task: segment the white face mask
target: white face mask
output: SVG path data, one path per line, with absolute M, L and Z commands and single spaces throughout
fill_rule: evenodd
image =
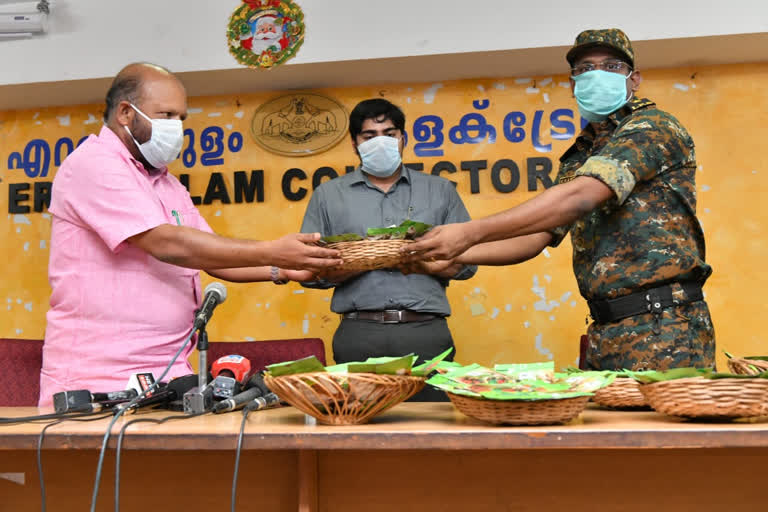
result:
M 358 145 L 357 149 L 361 159 L 363 171 L 378 178 L 386 178 L 394 174 L 399 167 L 402 161 L 399 149 L 399 138 L 387 136 L 376 136 Z
M 135 106 L 131 104 L 132 108 L 151 123 L 151 138 L 146 142 L 140 144 L 133 136 L 127 126 L 124 127 L 132 137 L 140 152 L 152 167 L 158 169 L 165 167 L 177 158 L 183 146 L 183 128 L 182 121 L 177 119 L 151 119 Z

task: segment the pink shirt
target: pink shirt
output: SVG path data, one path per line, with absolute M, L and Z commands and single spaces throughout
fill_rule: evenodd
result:
M 53 216 L 50 250 L 49 279 L 52 290 L 47 320 L 40 387 L 40 406 L 50 406 L 54 392 L 80 389 L 101 392 L 125 389 L 129 378 L 134 372 L 152 372 L 158 378 L 191 329 L 194 313 L 201 300 L 199 271 L 163 263 L 144 251 L 126 242 L 127 238 L 166 223 L 184 225 L 211 232 L 210 228 L 194 206 L 186 189 L 167 169 L 149 172 L 136 160 L 112 130 L 104 126 L 98 136 L 92 135 L 63 162 L 54 179 L 50 212 Z M 193 372 L 186 358 L 193 348 L 191 343 L 164 380 Z

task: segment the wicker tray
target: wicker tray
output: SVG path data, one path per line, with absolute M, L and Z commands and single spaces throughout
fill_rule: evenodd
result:
M 409 398 L 424 387 L 424 377 L 385 375 L 362 373 L 341 374 L 320 372 L 315 372 L 274 377 L 267 374 L 264 379 L 267 386 L 283 400 L 300 410 L 316 418 L 319 422 L 330 425 L 348 425 L 365 423 L 378 414 Z
M 729 368 L 732 373 L 743 375 L 757 375 L 768 370 L 768 361 L 757 359 L 750 359 L 749 357 L 739 358 L 733 357 L 735 358 L 729 358 L 727 362 Z
M 616 378 L 611 384 L 604 388 L 596 390 L 592 401 L 601 406 L 619 409 L 630 408 L 648 407 L 648 403 L 640 389 L 640 384 L 632 378 Z
M 400 248 L 413 242 L 412 240 L 398 239 L 391 240 L 366 240 L 334 243 L 328 244 L 326 248 L 339 250 L 344 261 L 342 269 L 350 271 L 366 271 L 394 267 L 402 262 L 402 256 Z
M 494 424 L 527 425 L 541 425 L 565 423 L 577 417 L 584 409 L 590 397 L 586 396 L 562 399 L 526 401 L 518 400 L 491 400 L 464 396 L 446 392 L 451 401 L 458 410 L 468 416 L 483 421 Z
M 735 418 L 764 416 L 768 414 L 768 379 L 745 379 L 741 378 L 707 379 L 699 377 L 692 377 L 641 385 L 640 389 L 650 405 L 657 411 L 668 415 L 689 418 L 699 418 L 703 417 L 729 419 Z

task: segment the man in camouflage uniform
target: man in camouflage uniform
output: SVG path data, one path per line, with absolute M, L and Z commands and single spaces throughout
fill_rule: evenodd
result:
M 531 259 L 548 245 L 557 246 L 569 230 L 572 238 L 574 270 L 581 294 L 588 301 L 593 322 L 589 327 L 586 366 L 592 369 L 662 369 L 691 366 L 714 367 L 715 334 L 701 287 L 713 270 L 706 264 L 704 236 L 696 216 L 695 159 L 693 140 L 679 121 L 649 100 L 634 98 L 641 78 L 634 68 L 634 53 L 628 37 L 619 29 L 587 30 L 578 35 L 566 58 L 571 66 L 571 83 L 582 116 L 590 121 L 561 159 L 557 185 L 524 204 L 492 216 L 462 224 L 440 226 L 409 248 L 428 260 L 448 260 L 468 264 L 505 265 Z

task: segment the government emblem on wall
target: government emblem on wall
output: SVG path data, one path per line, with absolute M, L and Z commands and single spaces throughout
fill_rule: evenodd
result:
M 348 113 L 341 103 L 329 97 L 312 93 L 283 95 L 262 105 L 256 111 L 251 123 L 251 130 L 254 140 L 262 147 L 271 152 L 287 156 L 307 156 L 325 151 L 336 145 L 348 132 Z
M 305 28 L 302 9 L 293 0 L 243 0 L 243 4 L 234 11 L 230 18 L 227 33 L 229 51 L 239 63 L 252 68 L 268 69 L 281 64 L 294 56 L 303 43 Z

